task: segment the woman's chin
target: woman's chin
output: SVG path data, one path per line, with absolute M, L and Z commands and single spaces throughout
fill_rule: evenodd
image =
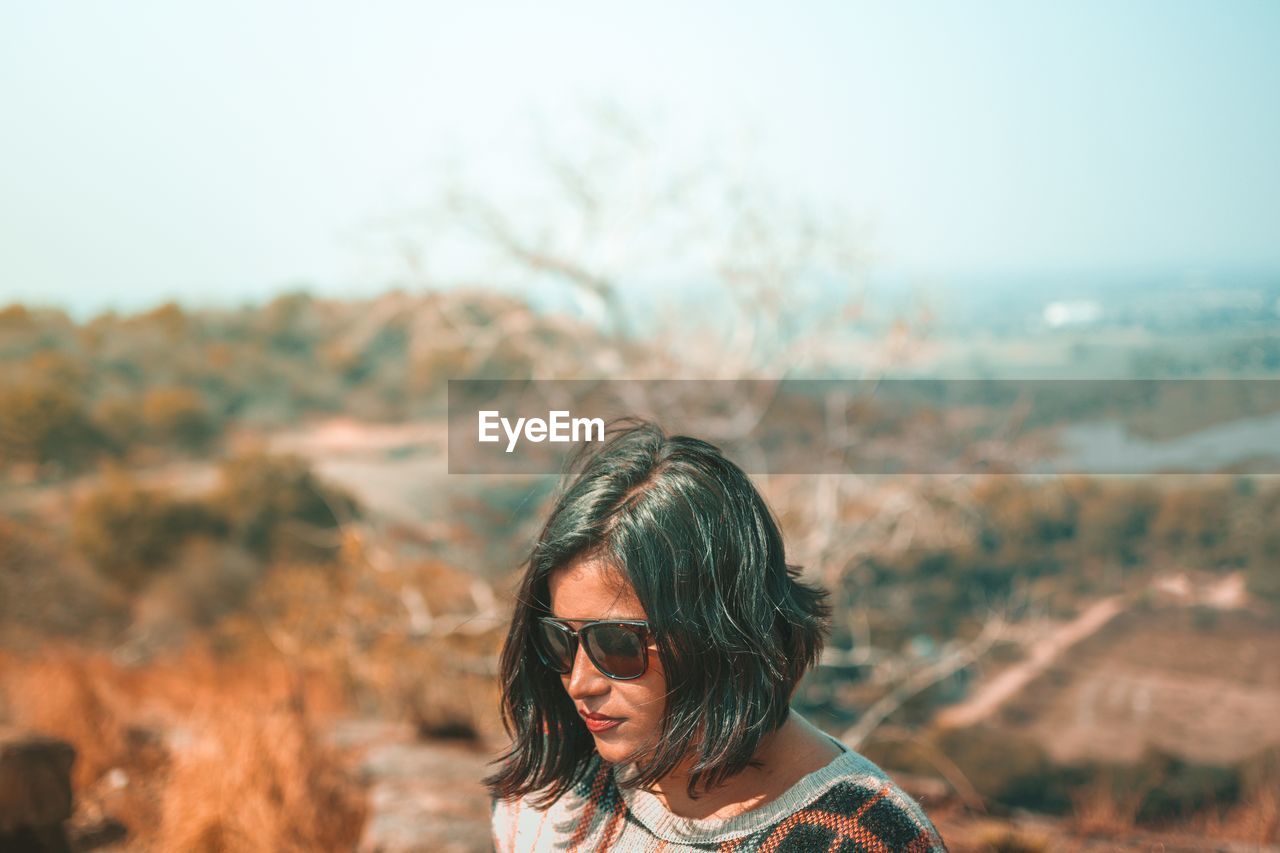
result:
M 612 764 L 622 763 L 628 760 L 632 753 L 631 745 L 597 737 L 595 741 L 597 751 L 604 760 Z

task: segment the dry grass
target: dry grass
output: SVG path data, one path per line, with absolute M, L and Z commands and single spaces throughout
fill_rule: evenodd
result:
M 505 626 L 477 631 L 412 632 L 406 604 L 407 592 L 420 592 L 422 606 L 440 625 L 475 613 L 464 575 L 435 563 L 425 563 L 394 572 L 379 572 L 345 565 L 335 570 L 302 565 L 277 565 L 264 577 L 250 597 L 250 613 L 230 614 L 212 629 L 222 643 L 256 656 L 280 649 L 313 670 L 329 674 L 360 715 L 410 721 L 427 736 L 455 736 L 468 731 L 483 739 L 505 740 L 498 714 L 497 680 L 486 665 L 497 659 Z
M 975 853 L 1045 853 L 1049 848 L 1049 839 L 1042 834 L 1023 831 L 1007 824 L 991 824 L 980 827 L 970 842 Z
M 336 694 L 320 679 L 297 673 L 279 662 L 227 663 L 201 651 L 189 651 L 180 658 L 131 669 L 119 667 L 104 655 L 62 647 L 27 658 L 0 656 L 0 706 L 11 723 L 67 739 L 79 751 L 73 778 L 82 809 L 118 818 L 130 829 L 130 850 L 350 850 L 357 842 L 367 813 L 363 791 L 346 773 L 340 757 L 321 745 L 316 734 L 316 714 L 337 710 Z
M 1273 780 L 1268 785 L 1260 786 L 1246 795 L 1240 803 L 1221 814 L 1215 813 L 1204 816 L 1192 824 L 1197 832 L 1207 837 L 1263 845 L 1273 844 L 1280 841 L 1280 783 Z
M 1137 816 L 1143 797 L 1143 791 L 1133 791 L 1122 797 L 1117 796 L 1110 785 L 1098 783 L 1088 788 L 1075 798 L 1073 814 L 1069 822 L 1072 831 L 1080 836 L 1098 838 L 1116 838 L 1132 836 L 1136 833 L 1157 831 L 1204 840 L 1210 839 L 1258 844 L 1270 844 L 1280 841 L 1280 784 L 1274 779 L 1265 779 L 1247 792 L 1240 802 L 1222 812 L 1209 808 L 1198 814 L 1157 827 L 1139 825 Z
M 1248 842 L 1263 844 L 1280 842 L 1280 782 L 1273 787 L 1261 787 L 1228 814 L 1224 829 L 1223 835 Z
M 1136 818 L 1146 791 L 1136 790 L 1123 797 L 1118 797 L 1110 784 L 1104 781 L 1095 783 L 1076 795 L 1073 800 L 1072 828 L 1078 833 L 1085 836 L 1098 836 L 1112 838 L 1132 833 L 1138 824 Z
M 156 847 L 162 850 L 207 851 L 231 850 L 260 851 L 351 849 L 358 840 L 365 813 L 363 800 L 349 783 L 341 766 L 318 748 L 304 710 L 300 706 L 259 712 L 226 711 L 199 721 L 196 735 L 174 762 L 166 782 Z

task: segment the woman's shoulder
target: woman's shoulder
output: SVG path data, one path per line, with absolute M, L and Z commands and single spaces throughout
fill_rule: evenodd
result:
M 551 804 L 541 804 L 545 791 L 534 792 L 512 799 L 490 798 L 491 827 L 495 850 L 500 852 L 551 849 L 563 843 L 579 844 L 603 823 L 614 823 L 621 810 L 610 766 L 602 762 L 598 754 L 593 753 L 574 782 Z
M 614 768 L 594 755 L 578 779 L 556 803 L 541 809 L 532 804 L 533 795 L 507 801 L 492 800 L 492 813 L 495 848 L 500 851 L 540 849 L 537 844 L 559 838 L 614 837 L 631 814 L 653 837 L 677 846 L 737 841 L 779 852 L 838 849 L 845 839 L 880 849 L 921 853 L 945 853 L 945 844 L 922 808 L 872 761 L 842 745 L 844 752 L 821 770 L 807 776 L 771 804 L 733 818 L 700 820 L 681 818 L 666 811 L 658 801 L 645 793 L 619 790 L 613 775 Z
M 779 822 L 802 834 L 816 827 L 846 838 L 874 838 L 890 850 L 942 851 L 946 849 L 941 837 L 919 803 L 905 792 L 878 766 L 861 754 L 840 745 L 845 751 L 831 763 L 823 775 L 821 788 L 816 797 L 809 798 Z
M 870 760 L 842 745 L 843 752 L 825 766 L 805 776 L 777 798 L 757 808 L 726 818 L 691 819 L 670 813 L 657 799 L 645 791 L 621 791 L 624 808 L 656 838 L 674 845 L 673 849 L 730 843 L 733 849 L 757 849 L 788 853 L 812 850 L 842 849 L 844 842 L 852 842 L 854 848 L 939 853 L 947 848 L 923 809 Z

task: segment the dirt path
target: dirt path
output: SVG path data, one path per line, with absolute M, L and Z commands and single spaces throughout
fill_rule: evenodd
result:
M 396 522 L 413 525 L 440 513 L 443 490 L 439 487 L 448 469 L 445 458 L 447 435 L 444 423 L 424 422 L 390 425 L 364 424 L 347 419 L 332 419 L 263 435 L 266 448 L 273 453 L 295 453 L 309 460 L 318 475 L 353 493 L 365 508 Z M 78 498 L 102 486 L 102 475 L 92 472 L 57 482 L 22 485 L 0 484 L 0 512 L 10 514 L 35 513 L 66 513 Z M 130 468 L 129 473 L 142 486 L 167 490 L 189 497 L 209 492 L 217 483 L 219 463 L 217 459 L 181 459 L 151 466 Z M 226 440 L 230 447 L 245 441 L 231 434 Z
M 981 686 L 971 697 L 961 703 L 944 708 L 935 718 L 935 725 L 948 728 L 962 728 L 976 724 L 987 717 L 1041 674 L 1066 650 L 1095 633 L 1125 609 L 1124 599 L 1119 595 L 1096 601 L 1075 618 L 1034 643 L 1029 649 L 1026 657 Z
M 410 726 L 386 721 L 357 719 L 338 722 L 327 731 L 330 742 L 357 755 L 359 774 L 368 786 L 369 814 L 358 849 L 361 853 L 487 853 L 492 850 L 489 822 L 489 797 L 479 780 L 490 771 L 488 753 L 462 744 L 427 742 L 416 739 Z

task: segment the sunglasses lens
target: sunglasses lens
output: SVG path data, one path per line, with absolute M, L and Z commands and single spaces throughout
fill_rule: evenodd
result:
M 589 655 L 598 668 L 608 676 L 625 679 L 638 677 L 644 673 L 647 660 L 647 653 L 643 637 L 635 628 L 626 626 L 603 624 L 590 626 L 583 631 L 582 636 Z
M 538 622 L 535 634 L 538 649 L 543 660 L 552 669 L 561 673 L 569 672 L 572 668 L 575 649 L 572 638 L 564 631 L 552 624 L 544 622 Z

